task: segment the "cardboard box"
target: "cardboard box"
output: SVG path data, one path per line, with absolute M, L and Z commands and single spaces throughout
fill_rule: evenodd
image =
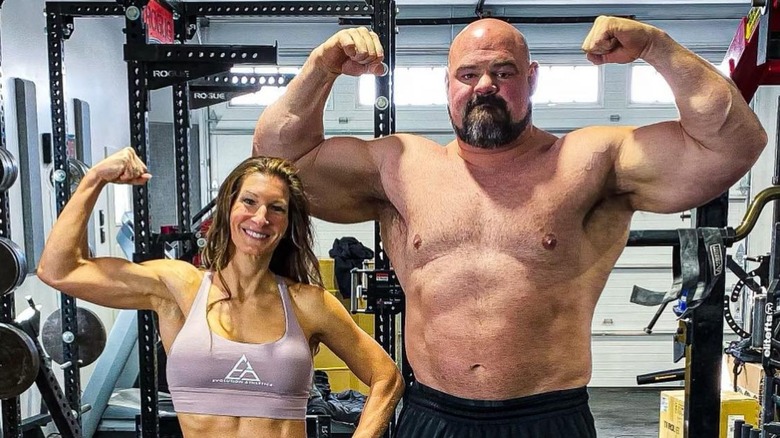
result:
M 348 368 L 345 363 L 326 346 L 321 343 L 319 352 L 314 358 L 314 365 L 315 369 L 324 371 L 328 373 L 330 385 L 333 392 L 338 392 L 349 389 L 355 390 L 365 394 L 369 394 L 369 387 L 359 380 Z M 370 314 L 355 314 L 351 317 L 363 330 L 373 337 L 374 335 L 374 315 Z
M 751 424 L 757 424 L 759 413 L 759 405 L 757 400 L 739 393 L 731 391 L 721 391 L 720 438 L 733 438 L 733 425 L 736 420 L 741 420 Z M 659 438 L 683 438 L 684 430 L 684 390 L 661 391 L 660 409 Z
M 761 392 L 761 388 L 763 384 L 763 369 L 760 363 L 744 363 L 741 371 L 736 380 L 736 391 L 740 393 L 751 397 L 758 400 Z M 735 384 L 734 373 L 734 358 L 727 354 L 725 370 L 722 372 L 727 373 L 731 385 L 729 389 L 733 389 Z
M 335 282 L 335 269 L 334 267 L 335 263 L 334 259 L 326 258 L 328 259 L 319 259 L 319 267 L 323 282 L 324 288 L 330 290 L 336 290 L 338 289 Z
M 321 344 L 319 353 L 314 358 L 315 369 L 325 371 L 328 375 L 332 392 L 340 392 L 349 389 L 355 390 L 365 394 L 369 394 L 369 387 L 360 381 L 348 368 L 344 362 L 325 346 Z

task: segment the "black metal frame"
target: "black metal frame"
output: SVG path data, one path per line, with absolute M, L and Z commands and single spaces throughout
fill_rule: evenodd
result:
M 766 293 L 767 297 L 765 310 L 766 320 L 764 328 L 764 349 L 761 362 L 764 372 L 764 377 L 761 390 L 761 411 L 762 437 L 767 438 L 780 436 L 780 420 L 777 407 L 778 385 L 777 371 L 780 370 L 780 362 L 772 357 L 772 353 L 778 352 L 777 329 L 779 319 L 777 313 L 780 295 L 777 290 L 780 283 L 780 205 L 775 203 L 773 211 L 773 225 L 771 243 L 769 269 L 769 286 Z M 775 168 L 772 182 L 775 186 L 780 184 L 780 131 L 776 133 Z M 779 105 L 776 123 L 780 128 L 780 107 Z M 780 97 L 777 104 L 780 105 Z
M 374 137 L 380 137 L 396 133 L 396 110 L 394 96 L 394 77 L 396 50 L 396 18 L 398 11 L 394 0 L 373 0 L 375 14 L 371 18 L 371 25 L 384 49 L 387 74 L 376 78 L 376 99 L 374 107 Z M 405 300 L 400 284 L 391 269 L 390 261 L 382 245 L 380 223 L 376 221 L 374 225 L 375 247 L 375 255 L 374 266 L 377 271 L 389 271 L 386 277 L 390 284 L 385 289 L 392 294 L 383 294 L 378 285 L 376 273 L 369 276 L 369 284 L 367 290 L 368 310 L 374 313 L 375 338 L 394 360 L 397 360 L 396 331 L 396 315 L 401 313 L 401 322 L 403 323 Z M 402 351 L 402 374 L 409 385 L 414 379 L 406 357 L 402 335 L 401 341 Z M 390 421 L 390 426 L 383 436 L 387 438 L 394 436 L 395 417 Z
M 723 355 L 723 334 L 724 330 L 723 303 L 725 292 L 725 274 L 716 282 L 709 296 L 693 312 L 686 324 L 686 358 L 684 420 L 687 428 L 687 437 L 715 438 L 719 436 L 720 400 L 720 385 Z M 696 227 L 711 227 L 726 228 L 728 219 L 728 191 L 720 197 L 697 209 L 694 219 Z
M 70 37 L 74 29 L 74 17 L 87 16 L 107 16 L 121 14 L 121 9 L 112 4 L 84 3 L 73 4 L 54 2 L 46 2 L 46 11 L 48 52 L 52 126 L 52 152 L 54 171 L 62 173 L 63 178 L 54 181 L 54 185 L 57 213 L 58 217 L 70 197 L 70 184 L 67 160 L 65 99 L 63 82 L 64 56 L 64 41 Z M 81 410 L 80 399 L 81 393 L 80 370 L 78 344 L 74 342 L 68 343 L 63 341 L 63 360 L 71 365 L 64 368 L 64 401 L 59 387 L 44 399 L 55 422 L 70 425 L 69 435 L 80 436 L 81 422 Z M 62 292 L 60 308 L 63 332 L 78 333 L 75 299 Z M 51 378 L 41 379 L 41 384 L 51 385 Z
M 261 64 L 276 56 L 276 47 L 204 46 L 163 44 L 147 45 L 145 24 L 141 12 L 149 0 L 119 0 L 120 4 L 80 2 L 47 2 L 47 16 L 52 107 L 52 121 L 55 169 L 63 169 L 67 160 L 65 145 L 65 109 L 62 82 L 64 40 L 73 33 L 75 17 L 125 16 L 125 58 L 128 64 L 128 79 L 131 145 L 142 160 L 148 161 L 148 122 L 149 90 L 173 85 L 177 207 L 179 231 L 189 230 L 191 223 L 189 208 L 189 113 L 192 90 L 224 91 L 226 86 L 246 92 L 257 89 L 257 85 L 249 83 L 227 84 L 234 75 L 225 72 L 236 62 Z M 395 109 L 392 92 L 393 70 L 395 59 L 396 8 L 394 1 L 374 0 L 370 2 L 327 2 L 322 4 L 305 2 L 219 2 L 190 2 L 165 5 L 179 17 L 175 27 L 176 40 L 181 43 L 192 37 L 197 18 L 209 16 L 370 16 L 374 30 L 384 45 L 389 74 L 377 79 L 377 95 L 385 98 L 384 105 L 375 107 L 375 136 L 381 136 L 395 133 Z M 153 311 L 139 311 L 139 347 L 141 399 L 142 403 L 140 425 L 142 435 L 151 437 L 159 434 L 157 387 L 157 330 Z M 135 186 L 133 190 L 135 237 L 134 261 L 139 262 L 163 257 L 158 245 L 153 245 L 149 216 L 149 195 L 145 186 Z M 403 308 L 403 300 L 395 298 L 392 302 L 375 301 L 376 338 L 392 357 L 396 358 L 395 317 Z M 74 365 L 68 368 L 65 389 L 70 405 L 78 413 L 80 387 L 78 363 L 71 361 Z M 63 329 L 75 332 L 75 300 L 62 294 Z M 59 214 L 69 198 L 67 178 L 55 186 Z M 390 265 L 382 247 L 378 223 L 376 227 L 377 268 L 389 269 Z M 67 361 L 79 355 L 74 344 L 68 344 L 63 350 Z M 198 62 L 198 67 L 189 68 L 193 58 Z M 166 75 L 152 75 L 153 69 Z M 223 100 L 229 95 L 213 96 Z M 404 369 L 410 369 L 404 357 Z M 409 379 L 411 371 L 403 373 Z
M 21 436 L 21 409 L 19 396 L 14 398 L 4 399 L 0 404 L 0 408 L 2 411 L 2 436 L 17 438 Z M 6 238 L 10 238 L 10 217 L 8 191 L 0 190 L 0 237 Z M 0 297 L 0 323 L 9 323 L 13 321 L 15 317 L 15 299 L 13 293 L 8 293 Z M 2 84 L 2 53 L 0 50 L 0 148 L 6 149 L 5 119 Z M 0 6 L 2 6 L 2 0 L 0 0 Z
M 71 35 L 73 27 L 73 21 L 57 14 L 51 13 L 47 10 L 47 31 L 49 66 L 56 65 L 59 69 L 49 69 L 52 125 L 52 151 L 54 172 L 62 172 L 63 178 L 55 178 L 54 185 L 57 216 L 59 216 L 70 197 L 70 179 L 67 161 L 65 106 L 63 76 L 64 40 Z M 63 341 L 63 360 L 72 365 L 64 369 L 65 395 L 72 411 L 79 412 L 81 387 L 80 376 L 80 365 L 77 360 L 79 354 L 77 342 L 67 343 Z M 76 317 L 76 300 L 63 293 L 60 297 L 60 308 L 63 332 L 78 333 L 78 322 Z
M 147 110 L 149 89 L 159 84 L 151 84 L 147 81 L 150 61 L 162 61 L 175 62 L 189 59 L 192 53 L 201 63 L 208 62 L 214 63 L 213 69 L 202 68 L 193 76 L 178 74 L 168 83 L 161 81 L 159 85 L 174 85 L 175 133 L 177 172 L 177 205 L 180 230 L 189 230 L 189 175 L 188 171 L 189 143 L 189 87 L 186 83 L 186 79 L 213 74 L 226 73 L 235 62 L 250 62 L 254 64 L 276 64 L 276 48 L 263 48 L 231 46 L 227 47 L 209 46 L 205 54 L 195 46 L 183 45 L 146 45 L 143 20 L 127 18 L 126 23 L 127 46 L 125 50 L 128 68 L 132 146 L 143 160 L 148 161 Z M 319 5 L 300 2 L 295 4 L 265 3 L 242 4 L 194 2 L 183 4 L 184 9 L 178 12 L 180 17 L 185 17 L 184 22 L 175 27 L 178 40 L 183 42 L 186 34 L 191 28 L 188 23 L 195 23 L 198 17 L 219 15 L 232 16 L 276 15 L 281 16 L 342 14 L 349 11 L 364 13 L 369 10 L 362 4 L 345 3 L 324 8 Z M 159 424 L 157 412 L 157 358 L 155 345 L 157 332 L 151 313 L 142 311 L 139 316 L 140 367 L 142 371 L 140 382 L 142 397 L 141 432 L 144 437 L 156 437 L 159 433 Z M 161 258 L 161 254 L 150 254 L 149 231 L 148 195 L 142 186 L 135 186 L 134 191 L 135 230 L 136 257 L 137 261 L 153 258 Z M 140 9 L 147 4 L 147 0 L 131 0 L 124 3 L 127 8 L 135 7 Z M 216 51 L 221 51 L 225 56 L 208 56 Z M 214 58 L 225 59 L 230 62 L 213 62 Z M 144 55 L 139 59 L 133 59 L 133 53 Z M 167 68 L 184 66 L 165 64 Z M 149 58 L 151 50 L 157 55 Z M 165 59 L 168 52 L 175 55 Z M 274 59 L 268 59 L 272 52 Z
M 47 18 L 50 25 L 50 67 L 52 83 L 52 113 L 55 151 L 55 169 L 61 168 L 65 153 L 65 117 L 61 83 L 62 71 L 62 43 L 73 31 L 73 17 L 125 15 L 125 58 L 128 64 L 128 78 L 131 144 L 140 158 L 148 162 L 148 122 L 149 90 L 174 85 L 174 124 L 178 219 L 180 230 L 188 230 L 190 225 L 189 208 L 189 89 L 187 80 L 226 72 L 237 62 L 258 64 L 269 63 L 275 64 L 276 48 L 243 46 L 148 45 L 146 39 L 146 31 L 141 12 L 149 0 L 128 0 L 119 5 L 100 3 L 51 3 L 47 3 Z M 365 15 L 373 13 L 373 8 L 362 2 L 351 2 L 323 4 L 298 2 L 292 3 L 214 3 L 192 2 L 167 7 L 177 12 L 176 38 L 180 43 L 191 37 L 194 29 L 192 25 L 200 16 L 252 16 L 263 15 L 280 16 L 303 15 Z M 141 400 L 140 430 L 143 437 L 159 435 L 157 387 L 157 329 L 153 312 L 142 310 L 139 314 L 139 353 Z M 133 190 L 134 222 L 136 235 L 134 261 L 138 262 L 163 257 L 150 240 L 149 197 L 146 187 L 136 186 Z M 68 194 L 58 185 L 57 200 L 59 209 L 66 203 Z M 63 299 L 63 312 L 75 312 L 75 302 L 68 297 Z M 67 380 L 66 393 L 78 394 L 79 381 Z M 193 60 L 198 62 L 198 67 L 188 68 Z M 69 369 L 78 375 L 78 366 Z M 70 357 L 78 357 L 71 347 Z M 61 187 L 69 187 L 68 182 L 63 181 Z M 163 70 L 168 74 L 152 75 Z M 78 405 L 77 394 L 72 404 Z
M 685 376 L 684 425 L 686 437 L 719 438 L 719 422 L 715 420 L 720 417 L 720 381 L 723 352 L 723 301 L 725 293 L 725 276 L 721 276 L 714 285 L 710 294 L 689 316 L 681 321 L 686 357 Z M 696 210 L 694 221 L 695 227 L 716 227 L 726 230 L 724 241 L 728 247 L 733 241 L 733 230 L 726 229 L 728 217 L 728 191 L 721 196 Z M 627 246 L 679 246 L 679 241 L 676 231 L 631 231 Z
M 173 85 L 177 212 L 180 232 L 188 230 L 191 224 L 189 203 L 189 160 L 190 144 L 189 133 L 190 87 L 186 81 L 210 75 L 210 79 L 231 77 L 227 72 L 235 63 L 276 64 L 276 46 L 201 46 L 177 44 L 147 44 L 145 24 L 141 12 L 150 0 L 118 0 L 120 4 L 79 2 L 47 2 L 47 23 L 49 27 L 49 63 L 51 84 L 54 155 L 55 169 L 63 169 L 65 160 L 65 114 L 61 83 L 62 73 L 62 44 L 74 30 L 73 17 L 125 16 L 125 59 L 128 65 L 128 79 L 131 145 L 142 160 L 148 163 L 148 124 L 149 90 Z M 197 18 L 209 16 L 314 16 L 373 15 L 374 8 L 365 2 L 329 2 L 321 4 L 306 2 L 194 2 L 167 4 L 161 3 L 176 15 L 175 38 L 180 44 L 193 36 Z M 157 330 L 153 311 L 139 311 L 139 345 L 141 405 L 140 429 L 143 437 L 156 437 L 159 433 L 157 386 Z M 145 186 L 134 186 L 133 193 L 135 240 L 134 261 L 139 262 L 164 257 L 159 247 L 152 242 L 148 207 L 149 196 Z M 77 379 L 66 379 L 66 391 L 73 406 L 78 406 L 78 364 L 68 369 Z M 56 185 L 58 214 L 67 201 L 69 193 L 64 190 L 70 183 L 66 180 Z M 75 313 L 75 301 L 63 294 L 63 312 L 69 315 Z M 194 87 L 209 89 L 209 78 L 196 80 Z M 65 357 L 79 357 L 71 345 Z M 239 83 L 241 91 L 252 91 L 252 87 Z M 225 89 L 225 82 L 212 86 Z M 73 322 L 66 327 L 75 333 Z
M 198 109 L 207 106 L 228 101 L 236 96 L 257 91 L 265 85 L 279 85 L 288 83 L 296 75 L 290 74 L 255 74 L 228 73 L 209 76 L 201 79 L 197 79 L 189 82 L 189 97 L 191 109 Z

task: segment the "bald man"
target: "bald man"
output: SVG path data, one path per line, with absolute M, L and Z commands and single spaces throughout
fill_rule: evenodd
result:
M 545 437 L 596 437 L 586 388 L 591 376 L 591 322 L 594 308 L 613 267 L 626 244 L 632 214 L 638 210 L 669 214 L 699 206 L 724 192 L 751 168 L 767 141 L 766 133 L 736 88 L 714 68 L 656 28 L 634 21 L 600 16 L 582 44 L 588 59 L 595 64 L 645 61 L 662 73 L 675 95 L 681 119 L 642 127 L 618 126 L 581 128 L 559 138 L 532 125 L 531 98 L 538 80 L 538 64 L 531 61 L 524 36 L 511 25 L 494 19 L 479 20 L 466 27 L 452 42 L 447 69 L 448 108 L 456 138 L 444 147 L 417 135 L 399 134 L 368 141 L 352 137 L 323 138 L 323 106 L 337 76 L 380 72 L 383 52 L 376 35 L 363 28 L 342 30 L 314 50 L 282 98 L 263 112 L 256 127 L 253 154 L 285 157 L 296 162 L 312 200 L 314 215 L 337 224 L 380 220 L 384 246 L 406 294 L 405 344 L 417 380 L 407 390 L 396 434 L 400 437 Z

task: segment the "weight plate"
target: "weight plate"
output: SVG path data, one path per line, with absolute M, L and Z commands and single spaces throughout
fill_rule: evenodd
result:
M 15 182 L 18 176 L 18 164 L 13 154 L 5 148 L 0 147 L 0 191 L 8 190 Z
M 70 180 L 70 194 L 72 195 L 76 190 L 82 178 L 85 176 L 89 169 L 87 165 L 81 161 L 73 158 L 67 158 L 68 168 L 68 176 Z M 53 189 L 55 185 L 55 177 L 56 171 L 52 165 L 49 169 L 49 186 Z
M 0 399 L 16 397 L 25 391 L 34 383 L 39 371 L 40 357 L 34 342 L 27 333 L 16 327 L 5 323 L 0 323 Z
M 105 347 L 106 341 L 106 333 L 104 325 L 97 315 L 89 309 L 77 307 L 78 333 L 75 340 L 78 344 L 79 352 L 80 366 L 85 366 L 94 362 L 100 355 Z M 63 336 L 60 310 L 56 310 L 46 319 L 41 330 L 41 341 L 44 348 L 54 362 L 61 364 L 65 362 L 63 354 Z
M 13 292 L 17 288 L 24 282 L 27 272 L 27 263 L 25 255 L 21 248 L 15 243 L 9 239 L 0 237 L 0 266 L 2 266 L 4 271 L 8 268 L 8 273 L 4 272 L 0 277 L 0 296 Z

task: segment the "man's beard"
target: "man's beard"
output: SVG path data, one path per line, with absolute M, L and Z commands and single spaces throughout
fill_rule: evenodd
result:
M 508 145 L 518 138 L 531 122 L 532 106 L 529 102 L 525 117 L 517 122 L 513 122 L 505 100 L 495 95 L 486 96 L 476 96 L 467 103 L 462 120 L 463 126 L 459 128 L 455 124 L 449 111 L 451 123 L 458 138 L 462 141 L 474 147 L 485 149 L 496 149 Z

